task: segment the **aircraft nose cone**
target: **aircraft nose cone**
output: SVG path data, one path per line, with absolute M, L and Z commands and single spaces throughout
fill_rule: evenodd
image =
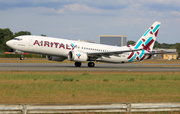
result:
M 10 47 L 13 45 L 13 42 L 10 40 L 6 42 L 6 45 Z
M 8 47 L 10 43 L 10 41 L 7 41 L 6 44 Z

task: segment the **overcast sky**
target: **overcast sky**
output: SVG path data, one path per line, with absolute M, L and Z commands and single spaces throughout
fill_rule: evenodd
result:
M 80 39 L 83 40 L 89 40 L 93 41 L 98 42 L 99 35 L 127 35 L 129 40 L 137 41 L 145 32 L 151 25 L 155 21 L 161 21 L 161 27 L 158 34 L 157 41 L 161 43 L 180 43 L 180 0 L 0 0 L 0 28 L 10 28 L 11 32 L 26 31 L 30 31 L 34 35 L 39 35 L 44 34 L 51 37 L 65 38 L 70 39 L 76 40 Z

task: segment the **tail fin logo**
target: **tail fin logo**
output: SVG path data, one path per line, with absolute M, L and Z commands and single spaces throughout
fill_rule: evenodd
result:
M 155 27 L 151 26 L 146 32 L 135 46 L 134 49 L 144 48 L 142 49 L 149 51 L 150 51 L 152 47 L 151 45 L 154 44 L 155 39 L 157 36 L 159 30 L 160 24 L 157 24 Z
M 129 59 L 129 63 L 130 62 L 134 60 L 139 60 L 141 61 L 145 59 L 146 58 L 145 51 L 150 52 L 152 51 L 154 44 L 155 41 L 160 27 L 160 24 L 162 23 L 158 22 L 154 22 L 153 25 L 152 24 L 149 28 L 143 35 L 135 44 L 127 46 L 128 47 L 130 48 L 128 49 L 144 49 L 141 51 L 135 52 L 131 52 L 131 53 L 128 57 L 127 59 Z

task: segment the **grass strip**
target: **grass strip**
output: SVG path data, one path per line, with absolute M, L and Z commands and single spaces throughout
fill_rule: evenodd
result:
M 18 71 L 14 72 L 0 72 L 0 103 L 103 103 L 126 102 L 180 102 L 180 72 L 165 72 L 167 73 L 159 72 L 154 73 L 146 72 L 148 73 L 142 72 L 89 72 L 29 72 L 23 72 Z

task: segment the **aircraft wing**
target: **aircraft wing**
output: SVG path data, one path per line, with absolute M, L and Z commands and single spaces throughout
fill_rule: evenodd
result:
M 177 54 L 174 52 L 159 52 L 157 53 L 145 53 L 145 55 L 149 55 L 162 54 Z
M 115 51 L 101 52 L 89 52 L 87 53 L 89 57 L 96 57 L 107 56 L 120 54 L 128 52 L 139 51 L 144 49 L 131 49 L 133 50 L 129 50 Z

